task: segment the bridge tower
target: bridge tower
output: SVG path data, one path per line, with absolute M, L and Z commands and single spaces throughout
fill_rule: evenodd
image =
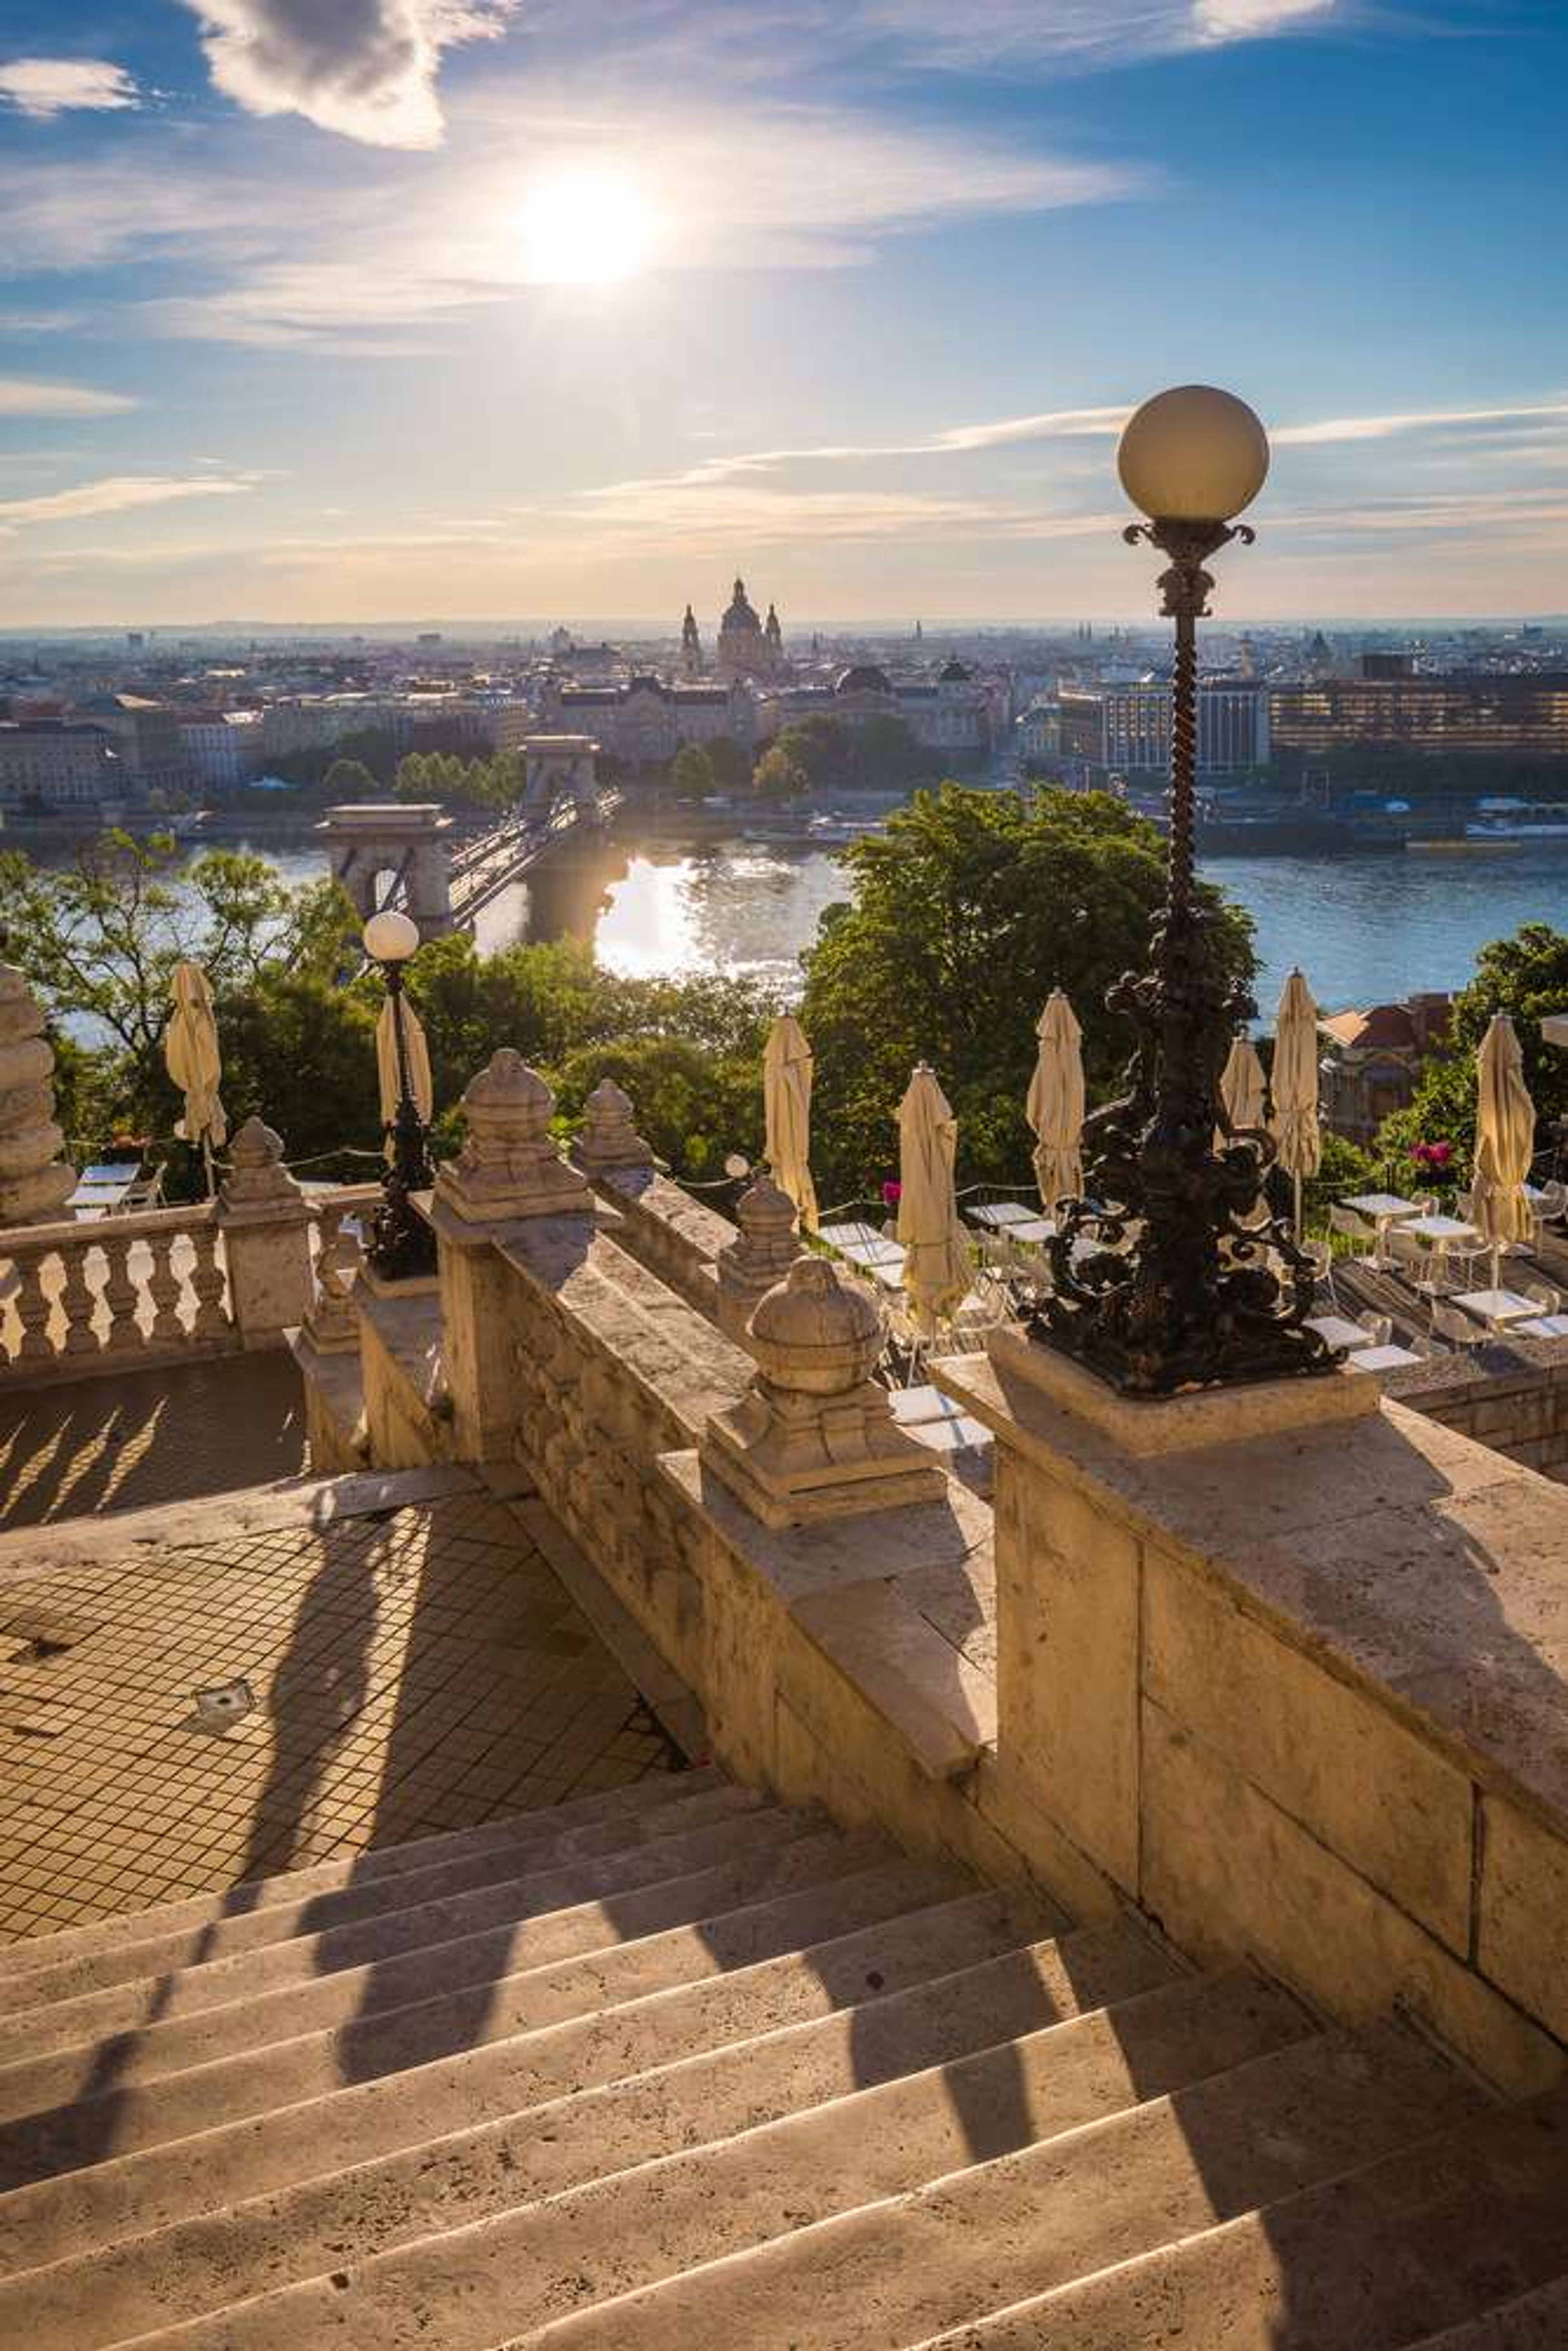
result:
M 596 761 L 601 747 L 591 736 L 570 734 L 539 734 L 525 737 L 521 747 L 525 764 L 525 786 L 522 805 L 525 815 L 546 817 L 559 800 L 575 800 L 583 820 L 594 821 L 599 812 Z
M 440 804 L 363 803 L 334 805 L 316 829 L 335 878 L 343 886 L 364 920 L 385 903 L 399 903 L 417 925 L 424 940 L 443 935 L 453 928 L 447 836 L 452 823 Z

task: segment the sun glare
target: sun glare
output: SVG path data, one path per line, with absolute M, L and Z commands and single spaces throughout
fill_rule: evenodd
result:
M 538 283 L 604 284 L 633 276 L 645 257 L 648 218 L 643 195 L 632 181 L 612 168 L 588 164 L 555 170 L 533 183 L 523 206 L 523 233 L 528 275 Z

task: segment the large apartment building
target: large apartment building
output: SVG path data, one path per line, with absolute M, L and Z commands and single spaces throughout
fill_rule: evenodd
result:
M 1366 656 L 1358 675 L 1348 677 L 1314 677 L 1271 690 L 1272 737 L 1278 747 L 1319 756 L 1339 749 L 1389 745 L 1427 752 L 1568 756 L 1568 673 L 1419 674 L 1397 656 Z
M 1060 750 L 1088 782 L 1103 781 L 1108 775 L 1164 775 L 1170 763 L 1171 687 L 1166 679 L 1147 678 L 1132 683 L 1061 687 L 1058 696 Z M 1198 700 L 1197 768 L 1204 775 L 1243 774 L 1266 767 L 1270 755 L 1271 725 L 1269 693 L 1253 679 L 1215 678 L 1201 681 Z
M 83 810 L 118 799 L 125 789 L 124 769 L 109 731 L 95 725 L 44 718 L 0 722 L 0 810 L 23 811 Z

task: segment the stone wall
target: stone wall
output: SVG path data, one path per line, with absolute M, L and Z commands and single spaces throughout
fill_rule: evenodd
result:
M 1141 1459 L 1067 1404 L 1060 1360 L 1005 1339 L 991 1354 L 941 1367 L 941 1381 L 998 1431 L 998 1768 L 1014 1796 L 1052 1821 L 1066 1842 L 1201 1960 L 1250 1955 L 1332 2014 L 1355 2019 L 1401 2006 L 1500 2085 L 1522 2094 L 1560 2077 L 1568 2032 L 1568 1495 L 1400 1405 L 1260 1435 L 1245 1429 Z
M 624 1249 L 709 1321 L 716 1315 L 716 1262 L 721 1250 L 736 1238 L 736 1227 L 649 1166 L 615 1169 L 593 1179 L 600 1195 L 619 1211 L 622 1220 L 619 1237 Z
M 1423 1366 L 1422 1374 L 1409 1374 L 1395 1391 L 1400 1402 L 1521 1464 L 1568 1484 L 1568 1347 L 1558 1342 L 1552 1351 L 1556 1359 L 1531 1362 L 1513 1371 L 1443 1366 Z

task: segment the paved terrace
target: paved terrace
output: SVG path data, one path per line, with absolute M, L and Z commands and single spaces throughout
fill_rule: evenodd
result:
M 0 1938 L 27 1937 L 341 1854 L 551 1804 L 669 1768 L 671 1745 L 523 1526 L 518 1511 L 459 1470 L 277 1489 L 0 1540 L 0 1768 L 6 1797 L 0 1837 Z M 250 1682 L 256 1708 L 221 1733 L 203 1728 L 192 1694 L 239 1676 Z

